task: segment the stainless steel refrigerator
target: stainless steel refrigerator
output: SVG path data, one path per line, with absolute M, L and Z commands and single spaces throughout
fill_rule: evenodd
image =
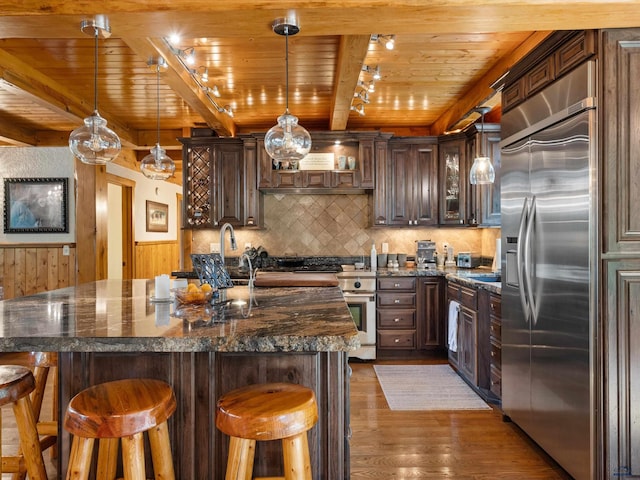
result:
M 572 476 L 578 480 L 591 480 L 594 470 L 595 394 L 594 389 L 597 247 L 597 176 L 595 134 L 596 114 L 594 64 L 586 63 L 514 109 L 504 113 L 501 128 L 503 133 L 501 177 L 502 259 L 502 410 Z

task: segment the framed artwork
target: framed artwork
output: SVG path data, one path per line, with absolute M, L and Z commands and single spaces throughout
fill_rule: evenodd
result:
M 146 232 L 168 232 L 168 205 L 147 200 L 146 203 Z
M 68 178 L 4 178 L 4 233 L 68 233 Z

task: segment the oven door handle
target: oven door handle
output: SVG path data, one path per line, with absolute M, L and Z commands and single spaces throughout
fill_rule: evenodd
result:
M 375 294 L 367 293 L 357 293 L 343 292 L 343 297 L 344 295 L 345 300 L 358 300 L 363 299 L 361 300 L 373 302 L 375 301 Z

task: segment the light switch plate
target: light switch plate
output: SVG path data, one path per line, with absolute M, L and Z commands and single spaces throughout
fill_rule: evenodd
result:
M 62 252 L 63 256 L 69 256 L 70 254 L 70 247 L 68 245 L 64 245 L 63 248 Z

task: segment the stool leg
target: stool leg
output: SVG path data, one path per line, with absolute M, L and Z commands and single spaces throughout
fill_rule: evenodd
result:
M 36 427 L 36 422 L 29 397 L 26 396 L 19 399 L 14 403 L 13 407 L 20 439 L 20 446 L 25 458 L 27 472 L 31 480 L 47 479 L 47 475 L 45 470 L 39 438 Z
M 72 443 L 68 468 L 66 478 L 66 480 L 88 480 L 89 474 L 94 443 L 94 438 L 85 438 L 74 436 Z
M 124 480 L 145 480 L 144 450 L 143 437 L 143 433 L 137 433 L 131 436 L 122 437 L 122 456 L 123 462 Z
M 96 474 L 96 478 L 104 480 L 114 480 L 116 477 L 118 453 L 119 439 L 117 438 L 104 438 L 99 440 L 98 457 Z
M 252 476 L 256 441 L 248 439 L 243 439 L 236 437 L 231 437 L 230 439 L 228 459 L 225 480 L 251 480 Z
M 282 440 L 285 475 L 285 480 L 312 480 L 311 468 L 308 445 L 307 431 L 299 434 Z
M 151 453 L 152 457 L 155 480 L 174 480 L 175 478 L 167 422 L 164 422 L 148 431 Z

